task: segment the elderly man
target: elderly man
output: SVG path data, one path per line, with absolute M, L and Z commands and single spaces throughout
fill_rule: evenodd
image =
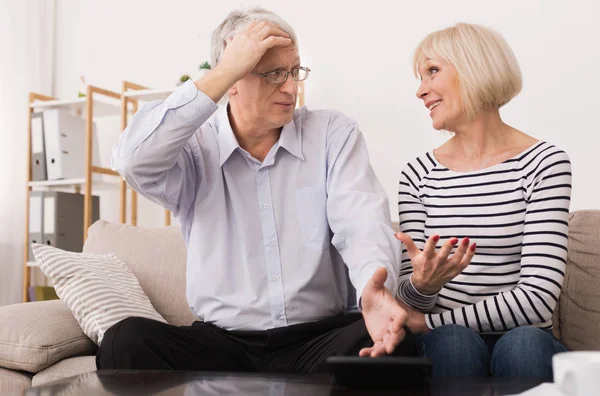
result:
M 400 259 L 400 246 L 391 227 L 388 200 L 370 166 L 366 145 L 356 122 L 338 112 L 295 109 L 299 81 L 308 78 L 310 69 L 301 65 L 295 33 L 287 23 L 271 12 L 261 9 L 231 12 L 212 35 L 212 71 L 197 81 L 188 81 L 164 101 L 148 103 L 138 111 L 113 151 L 113 166 L 135 190 L 179 215 L 187 250 L 187 298 L 191 310 L 201 319 L 187 327 L 176 327 L 141 318 L 128 318 L 109 329 L 97 354 L 97 368 L 164 369 L 240 371 L 321 372 L 326 370 L 325 359 L 333 355 L 379 356 L 385 354 L 412 355 L 414 343 L 404 340 L 407 311 L 394 299 Z M 228 105 L 219 111 L 216 102 L 228 93 Z

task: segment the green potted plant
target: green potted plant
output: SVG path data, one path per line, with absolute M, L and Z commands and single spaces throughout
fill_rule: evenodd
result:
M 208 61 L 205 61 L 205 62 L 199 65 L 198 70 L 191 74 L 191 78 L 195 81 L 201 78 L 207 73 L 211 70 L 211 66 Z
M 178 86 L 181 85 L 191 78 L 188 74 L 183 74 L 180 78 L 178 83 L 177 84 Z

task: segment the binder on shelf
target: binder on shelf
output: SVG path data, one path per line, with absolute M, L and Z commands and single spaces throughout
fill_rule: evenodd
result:
M 51 109 L 43 112 L 43 130 L 45 146 L 47 179 L 51 180 L 85 178 L 86 128 L 86 120 L 63 109 Z M 95 122 L 93 126 L 92 158 L 98 161 L 99 157 Z
M 84 218 L 84 195 L 80 194 L 54 191 L 44 191 L 43 196 L 43 243 L 67 251 L 81 252 L 84 244 L 83 233 L 82 229 Z M 100 200 L 98 196 L 92 196 L 92 224 L 100 218 L 99 205 Z
M 43 113 L 32 113 L 31 126 L 31 147 L 32 151 L 31 156 L 31 168 L 32 172 L 31 177 L 31 181 L 40 181 L 47 180 L 46 160 L 43 125 Z
M 36 261 L 31 248 L 31 243 L 39 243 L 44 244 L 68 251 L 81 252 L 83 247 L 84 194 L 53 191 L 32 191 L 30 197 L 29 237 L 30 247 L 27 261 Z M 99 196 L 92 196 L 92 223 L 100 219 L 99 205 L 100 201 Z
M 33 191 L 30 193 L 29 204 L 29 243 L 44 243 L 43 230 L 43 192 L 39 191 Z M 30 245 L 27 261 L 34 261 L 35 259 Z

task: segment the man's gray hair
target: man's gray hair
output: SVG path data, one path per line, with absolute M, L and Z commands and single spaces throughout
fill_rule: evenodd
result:
M 220 60 L 227 44 L 226 40 L 231 37 L 235 36 L 239 32 L 251 21 L 265 21 L 273 23 L 279 26 L 283 30 L 290 35 L 293 44 L 297 45 L 297 37 L 292 27 L 284 20 L 276 14 L 270 11 L 260 7 L 254 7 L 247 10 L 235 10 L 229 13 L 223 22 L 213 31 L 211 41 L 211 67 L 215 67 Z

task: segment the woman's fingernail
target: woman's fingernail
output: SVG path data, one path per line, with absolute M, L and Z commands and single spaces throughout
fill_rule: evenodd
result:
M 466 246 L 470 245 L 469 244 L 469 238 L 467 237 L 463 239 L 463 244 Z
M 470 249 L 472 250 L 470 251 L 475 251 L 476 247 L 476 243 L 473 243 Z

